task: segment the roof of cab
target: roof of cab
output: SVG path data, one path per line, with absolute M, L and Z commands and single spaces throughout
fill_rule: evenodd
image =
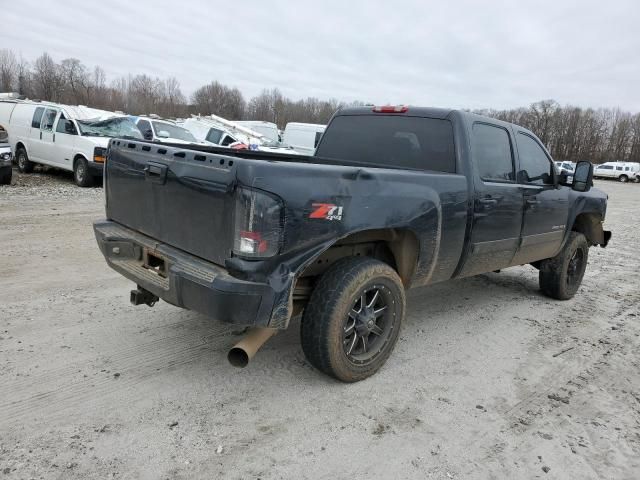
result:
M 423 116 L 433 118 L 439 118 L 443 119 L 456 110 L 450 109 L 427 107 L 419 107 L 409 106 L 407 112 L 397 113 L 390 113 L 387 115 L 412 116 Z M 369 115 L 374 113 L 373 110 L 374 106 L 355 107 L 346 107 L 339 110 L 336 114 L 336 116 L 341 115 Z M 385 113 L 380 113 L 380 115 L 385 115 Z

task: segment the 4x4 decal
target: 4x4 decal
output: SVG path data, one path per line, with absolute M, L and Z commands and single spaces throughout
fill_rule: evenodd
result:
M 326 203 L 312 203 L 312 210 L 309 216 L 310 219 L 341 220 L 343 215 L 343 207 L 334 204 Z

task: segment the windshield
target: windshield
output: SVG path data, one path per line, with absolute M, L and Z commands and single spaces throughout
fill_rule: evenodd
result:
M 125 137 L 133 137 L 138 139 L 142 139 L 142 135 L 133 121 L 126 117 L 118 117 L 100 121 L 80 120 L 77 121 L 81 134 L 85 136 Z
M 156 121 L 152 121 L 156 134 L 156 136 L 161 137 L 160 132 L 163 131 L 167 132 L 169 138 L 177 139 L 185 141 L 197 143 L 196 138 L 187 130 L 181 127 L 172 124 Z

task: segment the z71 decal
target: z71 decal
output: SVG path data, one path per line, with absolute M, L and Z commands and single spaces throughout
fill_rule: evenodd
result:
M 309 216 L 310 219 L 315 219 L 334 220 L 341 221 L 343 213 L 343 207 L 334 204 L 324 203 L 312 203 L 312 210 Z

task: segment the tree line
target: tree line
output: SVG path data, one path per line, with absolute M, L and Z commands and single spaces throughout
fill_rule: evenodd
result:
M 231 120 L 245 119 L 270 121 L 282 128 L 290 121 L 326 124 L 337 109 L 349 105 L 366 105 L 362 102 L 343 103 L 334 99 L 324 100 L 311 97 L 298 100 L 287 98 L 277 88 L 267 89 L 247 101 L 240 90 L 214 81 L 195 90 L 189 98 L 183 94 L 178 80 L 174 76 L 163 79 L 143 74 L 132 74 L 117 78 L 108 83 L 105 71 L 99 66 L 89 68 L 78 59 L 68 58 L 57 62 L 46 52 L 31 62 L 7 49 L 0 49 L 0 92 L 16 92 L 29 98 L 69 104 L 85 105 L 112 111 L 120 111 L 135 115 L 154 113 L 167 118 L 185 117 L 191 114 L 215 114 Z M 553 100 L 543 100 L 526 107 L 507 110 L 479 110 L 478 113 L 521 125 L 533 131 L 548 148 L 556 160 L 587 160 L 597 163 L 616 160 L 640 162 L 640 113 L 633 114 L 619 109 L 602 108 L 594 109 L 560 104 Z

